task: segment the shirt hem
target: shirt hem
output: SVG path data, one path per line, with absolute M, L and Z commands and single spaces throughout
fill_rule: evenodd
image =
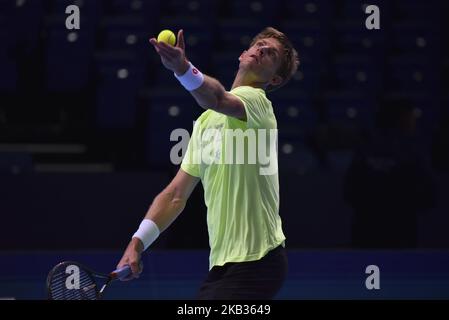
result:
M 216 266 L 220 267 L 225 265 L 227 263 L 234 263 L 247 262 L 256 261 L 261 259 L 265 256 L 272 250 L 276 248 L 281 245 L 285 248 L 285 237 L 283 240 L 268 247 L 263 251 L 260 253 L 242 256 L 233 257 L 225 260 L 219 261 L 215 263 L 211 263 L 209 267 L 209 270 Z

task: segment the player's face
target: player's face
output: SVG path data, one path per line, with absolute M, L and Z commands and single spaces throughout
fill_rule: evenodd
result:
M 281 63 L 282 47 L 280 43 L 275 38 L 268 38 L 264 39 L 260 39 L 251 47 L 240 56 L 240 67 L 252 72 L 262 81 L 267 82 L 275 81 L 276 82 L 281 81 L 280 77 L 276 75 L 278 69 Z

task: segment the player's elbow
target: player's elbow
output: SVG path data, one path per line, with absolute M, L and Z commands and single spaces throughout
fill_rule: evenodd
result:
M 215 111 L 219 112 L 219 101 L 216 96 L 212 96 L 207 99 L 202 100 L 198 101 L 199 106 L 204 109 L 211 109 Z
M 208 96 L 207 94 L 207 99 L 204 99 L 200 105 L 203 108 L 207 109 L 211 109 L 215 111 L 220 112 L 221 108 L 222 108 L 224 99 L 225 99 L 226 91 L 222 84 L 217 80 L 212 78 L 210 78 L 210 90 Z

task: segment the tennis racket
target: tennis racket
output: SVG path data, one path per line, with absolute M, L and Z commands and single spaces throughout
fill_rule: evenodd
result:
M 126 278 L 131 272 L 129 265 L 107 274 L 97 273 L 77 262 L 69 261 L 58 263 L 49 273 L 47 279 L 47 288 L 48 298 L 51 300 L 100 300 L 103 296 L 105 289 L 113 280 Z M 99 290 L 99 287 L 98 279 L 104 279 L 104 283 Z

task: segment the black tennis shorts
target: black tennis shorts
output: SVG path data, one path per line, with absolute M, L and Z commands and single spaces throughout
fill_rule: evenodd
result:
M 288 272 L 288 261 L 286 251 L 284 247 L 280 246 L 271 251 L 262 258 L 256 261 L 233 263 L 227 263 L 223 266 L 214 266 L 210 271 L 206 279 L 200 288 L 197 299 L 202 300 L 266 300 L 273 299 L 281 288 Z

